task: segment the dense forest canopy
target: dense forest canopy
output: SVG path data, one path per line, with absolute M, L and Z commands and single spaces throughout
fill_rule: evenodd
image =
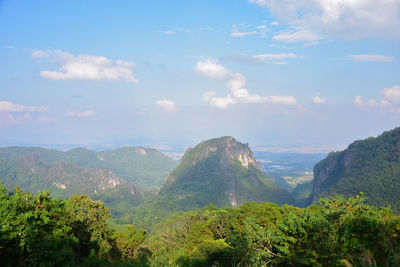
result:
M 10 191 L 1 186 L 0 191 L 0 260 L 2 266 L 143 266 L 264 266 L 268 265 L 287 266 L 321 265 L 326 266 L 396 266 L 400 264 L 400 218 L 392 213 L 389 208 L 377 208 L 364 203 L 362 196 L 347 198 L 337 197 L 303 209 L 287 205 L 279 206 L 273 203 L 263 203 L 248 202 L 237 208 L 219 209 L 211 205 L 195 211 L 177 213 L 162 221 L 152 232 L 129 225 L 122 229 L 112 228 L 108 222 L 110 214 L 107 208 L 100 202 L 92 200 L 84 195 L 76 195 L 66 200 L 51 197 L 48 192 L 38 192 L 35 196 L 30 193 L 25 193 L 18 188 Z

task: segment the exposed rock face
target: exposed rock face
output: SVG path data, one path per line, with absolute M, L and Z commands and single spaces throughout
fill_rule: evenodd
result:
M 145 149 L 141 148 L 137 148 L 136 147 L 135 152 L 142 155 L 146 155 L 147 153 Z
M 354 141 L 346 150 L 339 152 L 334 152 L 329 154 L 327 158 L 315 165 L 314 170 L 314 177 L 312 198 L 312 202 L 315 202 L 319 200 L 321 196 L 321 192 L 324 192 L 339 181 L 343 177 L 351 173 L 353 167 L 352 164 L 353 162 L 358 160 L 359 154 L 359 147 L 363 145 L 362 141 Z M 368 140 L 372 140 L 371 138 Z
M 312 196 L 312 202 L 314 202 L 319 201 L 321 188 L 325 187 L 323 186 L 328 177 L 331 177 L 335 170 L 341 169 L 341 166 L 343 162 L 343 158 L 342 156 L 343 152 L 339 152 L 341 153 L 330 153 L 327 158 L 322 161 L 316 165 L 315 164 L 314 171 L 313 191 Z
M 379 206 L 391 205 L 394 210 L 400 210 L 400 127 L 393 130 L 385 132 L 381 135 L 375 138 L 370 137 L 364 140 L 354 141 L 345 151 L 331 153 L 314 167 L 314 178 L 312 198 L 312 202 L 316 202 L 322 197 L 330 197 L 338 194 L 346 196 L 356 195 L 363 192 L 367 198 L 367 202 Z
M 62 189 L 66 190 L 64 189 L 66 189 L 66 185 L 56 182 L 53 182 L 53 186 L 54 185 L 59 188 Z
M 220 207 L 234 207 L 248 201 L 266 201 L 275 202 L 280 204 L 287 203 L 293 203 L 293 198 L 285 191 L 277 187 L 272 180 L 266 177 L 257 163 L 252 152 L 247 144 L 243 144 L 230 137 L 221 137 L 202 142 L 194 148 L 189 148 L 186 152 L 177 168 L 171 173 L 165 185 L 160 192 L 158 196 L 173 198 L 177 199 L 182 206 L 193 208 L 204 206 L 212 203 Z

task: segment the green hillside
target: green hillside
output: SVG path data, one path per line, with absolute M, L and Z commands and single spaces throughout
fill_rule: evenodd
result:
M 24 190 L 35 192 L 42 190 L 50 190 L 53 196 L 58 197 L 67 198 L 77 194 L 86 194 L 94 199 L 103 201 L 113 212 L 114 216 L 120 216 L 144 201 L 144 194 L 143 190 L 119 177 L 105 167 L 88 168 L 79 166 L 73 163 L 57 162 L 53 164 L 49 164 L 42 162 L 36 154 L 31 154 L 13 159 L 0 159 L 0 181 L 5 186 L 9 188 L 13 188 L 17 186 Z
M 0 148 L 0 158 L 14 159 L 26 155 L 34 153 L 45 163 L 50 164 L 54 164 L 60 162 L 72 163 L 83 167 L 94 168 L 103 166 L 109 169 L 122 178 L 126 180 L 134 183 L 146 189 L 153 189 L 160 188 L 165 181 L 170 171 L 174 169 L 177 165 L 176 161 L 154 149 L 150 149 L 139 147 L 125 147 L 113 150 L 101 151 L 99 152 L 83 148 L 77 148 L 66 151 L 62 151 L 37 147 L 9 147 L 5 148 Z
M 326 197 L 341 194 L 345 196 L 355 195 L 362 191 L 365 195 L 368 203 L 378 206 L 386 206 L 391 205 L 394 210 L 400 212 L 400 128 L 397 128 L 386 132 L 375 138 L 371 137 L 367 139 L 353 142 L 346 150 L 339 152 L 331 153 L 323 160 L 316 165 L 314 170 L 313 201 L 317 201 L 321 197 Z
M 270 179 L 266 176 L 258 165 L 248 145 L 240 143 L 231 137 L 221 137 L 202 142 L 195 147 L 187 150 L 177 168 L 171 172 L 167 181 L 155 199 L 138 207 L 135 214 L 135 221 L 144 226 L 151 224 L 174 211 L 187 211 L 213 204 L 220 208 L 235 207 L 249 201 L 261 202 L 266 201 L 282 204 L 294 204 L 294 199 L 289 193 L 279 187 Z

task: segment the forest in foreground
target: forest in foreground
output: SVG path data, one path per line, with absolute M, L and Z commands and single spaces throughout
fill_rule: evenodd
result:
M 160 222 L 151 232 L 131 225 L 120 226 L 109 224 L 110 213 L 101 201 L 94 201 L 85 195 L 74 195 L 67 200 L 51 197 L 48 192 L 26 193 L 19 189 L 9 190 L 1 185 L 0 192 L 0 265 L 5 266 L 311 266 L 400 266 L 400 219 L 388 208 L 378 208 L 365 203 L 362 194 L 348 198 L 338 196 L 303 209 L 287 205 L 279 206 L 273 203 L 263 202 L 259 203 L 248 202 L 236 208 L 219 209 L 212 205 L 193 211 L 176 213 Z

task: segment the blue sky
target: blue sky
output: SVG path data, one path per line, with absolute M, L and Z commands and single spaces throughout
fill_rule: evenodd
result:
M 0 6 L 0 145 L 93 144 L 166 145 L 193 145 L 204 139 L 226 135 L 231 135 L 254 146 L 277 147 L 302 147 L 310 150 L 327 151 L 340 148 L 356 139 L 372 136 L 398 126 L 400 121 L 400 0 L 299 0 L 165 1 L 2 1 Z

